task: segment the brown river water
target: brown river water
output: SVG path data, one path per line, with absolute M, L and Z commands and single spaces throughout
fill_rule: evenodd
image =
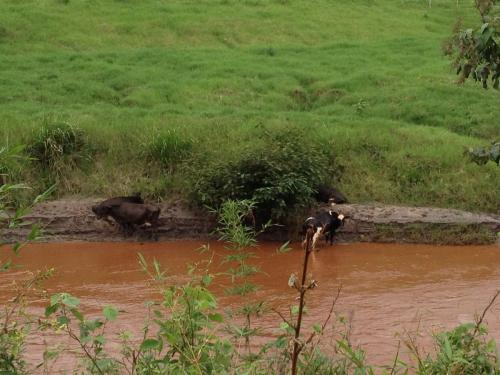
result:
M 310 257 L 310 272 L 320 285 L 308 294 L 308 315 L 305 322 L 306 329 L 312 322 L 322 322 L 328 314 L 332 299 L 341 283 L 342 291 L 334 312 L 348 318 L 351 326 L 351 342 L 365 348 L 369 362 L 376 364 L 390 364 L 398 348 L 398 333 L 418 331 L 423 334 L 422 345 L 428 349 L 432 349 L 430 334 L 474 319 L 475 314 L 480 313 L 500 286 L 500 246 L 466 246 L 462 247 L 363 243 L 359 244 L 340 244 L 323 248 Z M 205 243 L 194 241 L 175 241 L 164 243 L 92 243 L 36 244 L 23 249 L 20 257 L 15 260 L 24 267 L 14 273 L 0 274 L 0 304 L 8 299 L 12 291 L 11 281 L 13 274 L 19 276 L 26 270 L 34 270 L 55 266 L 57 273 L 44 285 L 49 294 L 64 291 L 71 293 L 80 299 L 83 310 L 90 315 L 99 313 L 104 305 L 112 305 L 123 311 L 117 321 L 112 323 L 111 333 L 127 329 L 139 335 L 146 315 L 145 300 L 159 298 L 147 285 L 147 278 L 139 267 L 137 253 L 141 253 L 150 261 L 155 258 L 165 267 L 172 283 L 187 280 L 186 265 L 209 257 L 209 253 L 200 254 L 196 249 Z M 294 291 L 286 285 L 291 272 L 299 273 L 303 259 L 303 252 L 298 243 L 290 253 L 277 254 L 278 243 L 265 243 L 253 250 L 257 256 L 252 262 L 260 267 L 264 273 L 253 279 L 262 286 L 256 297 L 284 313 L 290 304 L 296 304 Z M 492 338 L 500 339 L 500 301 L 486 315 Z M 218 297 L 221 308 L 239 304 L 238 298 L 225 296 L 222 290 L 224 280 L 215 279 L 213 290 Z M 281 322 L 276 314 L 271 312 L 261 317 L 258 323 L 270 337 Z M 37 362 L 41 360 L 42 343 L 32 342 L 28 348 L 28 357 Z M 219 243 L 210 243 L 215 265 L 228 251 Z M 213 266 L 213 272 L 223 271 L 219 266 Z M 3 257 L 9 250 L 2 248 L 0 253 Z

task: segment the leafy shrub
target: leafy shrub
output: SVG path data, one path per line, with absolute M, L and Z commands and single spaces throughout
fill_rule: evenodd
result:
M 226 199 L 239 200 L 251 200 L 257 203 L 257 217 L 262 220 L 272 219 L 278 221 L 284 218 L 286 214 L 294 210 L 305 206 L 311 202 L 311 196 L 316 186 L 333 174 L 333 162 L 330 150 L 320 145 L 311 134 L 306 134 L 308 129 L 296 127 L 290 127 L 280 130 L 271 130 L 261 129 L 246 145 L 239 149 L 237 155 L 233 155 L 233 159 L 220 158 L 201 166 L 197 166 L 193 173 L 195 177 L 193 184 L 194 200 L 202 204 L 212 207 L 219 207 Z
M 193 143 L 191 139 L 186 138 L 174 130 L 169 130 L 165 132 L 155 134 L 150 141 L 145 147 L 145 157 L 150 162 L 159 164 L 162 168 L 172 173 L 175 169 L 176 165 L 189 155 L 192 149 Z
M 435 338 L 437 350 L 434 358 L 428 356 L 424 361 L 420 362 L 419 373 L 428 375 L 449 374 L 477 375 L 484 374 L 498 374 L 500 370 L 498 363 L 498 355 L 495 341 L 486 339 L 487 333 L 486 327 L 470 323 L 460 325 L 451 331 L 438 333 Z
M 444 46 L 444 52 L 449 55 L 454 56 L 453 64 L 457 69 L 457 73 L 459 76 L 459 81 L 463 82 L 471 76 L 477 82 L 481 82 L 484 88 L 488 87 L 489 78 L 494 88 L 498 90 L 500 83 L 500 9 L 496 4 L 496 0 L 476 0 L 475 5 L 482 21 L 481 25 L 473 29 L 472 28 L 461 30 L 461 25 L 457 24 L 455 32 L 453 36 Z
M 37 160 L 41 165 L 45 169 L 59 178 L 67 168 L 73 168 L 77 166 L 85 160 L 89 160 L 91 155 L 90 149 L 87 144 L 83 130 L 75 126 L 65 123 L 54 123 L 50 124 L 44 124 L 32 138 L 27 149 L 29 155 Z
M 166 285 L 165 271 L 162 271 L 159 263 L 154 261 L 153 270 L 140 254 L 140 264 L 151 278 L 152 284 L 158 287 L 163 297 L 161 303 L 149 305 L 154 315 L 146 323 L 142 339 L 138 344 L 129 332 L 121 332 L 121 358 L 117 358 L 108 352 L 105 331 L 106 324 L 116 319 L 120 312 L 109 305 L 103 309 L 103 318 L 89 319 L 80 311 L 79 300 L 68 293 L 60 293 L 52 296 L 46 311 L 45 327 L 59 331 L 64 331 L 78 344 L 85 368 L 77 368 L 75 373 L 104 374 L 229 374 L 235 349 L 228 340 L 220 337 L 216 329 L 223 321 L 223 316 L 218 313 L 216 298 L 208 289 L 213 277 L 205 271 L 199 276 L 194 273 L 199 270 L 194 266 L 190 270 L 191 280 L 181 285 Z M 155 330 L 149 327 L 154 324 Z
M 469 159 L 479 165 L 485 165 L 488 161 L 492 161 L 498 165 L 500 165 L 500 142 L 494 142 L 490 148 L 488 148 L 481 146 L 477 146 L 473 148 L 468 148 L 467 153 Z

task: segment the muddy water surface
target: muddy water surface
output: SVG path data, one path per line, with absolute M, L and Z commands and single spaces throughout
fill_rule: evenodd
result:
M 343 285 L 341 297 L 336 306 L 336 312 L 350 318 L 352 329 L 352 343 L 362 345 L 372 363 L 389 363 L 396 351 L 398 339 L 395 335 L 406 330 L 427 333 L 448 328 L 470 320 L 485 307 L 496 290 L 500 288 L 500 246 L 437 247 L 418 245 L 370 244 L 341 244 L 324 248 L 312 256 L 310 271 L 320 286 L 309 294 L 308 306 L 309 312 L 306 322 L 320 322 L 327 315 L 332 299 L 339 285 Z M 147 286 L 146 277 L 139 268 L 136 253 L 141 252 L 148 260 L 157 259 L 167 270 L 172 282 L 186 280 L 186 265 L 209 257 L 194 250 L 204 243 L 192 241 L 178 241 L 167 243 L 84 243 L 32 245 L 24 249 L 18 261 L 29 271 L 54 266 L 58 272 L 45 284 L 49 294 L 66 290 L 79 298 L 85 311 L 90 314 L 98 313 L 105 305 L 111 304 L 124 311 L 114 326 L 115 331 L 125 329 L 139 334 L 146 312 L 143 301 L 157 297 Z M 276 250 L 279 244 L 267 243 L 254 250 L 258 257 L 254 261 L 265 272 L 254 280 L 263 286 L 256 297 L 265 300 L 273 307 L 286 311 L 287 306 L 294 303 L 295 293 L 286 284 L 291 273 L 300 271 L 303 253 L 298 247 L 286 254 L 277 254 Z M 493 308 L 487 317 L 492 336 L 500 340 L 500 305 Z M 10 282 L 13 273 L 0 274 L 0 303 L 8 298 L 12 288 Z M 222 307 L 242 302 L 232 297 L 226 297 L 222 291 L 222 286 L 216 282 L 213 287 Z M 262 317 L 260 322 L 270 336 L 280 320 L 272 313 Z M 227 252 L 220 244 L 212 243 L 211 250 L 215 252 L 214 264 Z M 29 349 L 31 357 L 38 356 L 36 343 Z M 8 250 L 4 248 L 0 253 L 4 256 Z M 429 341 L 424 339 L 423 344 L 429 346 Z M 213 271 L 223 270 L 214 266 Z

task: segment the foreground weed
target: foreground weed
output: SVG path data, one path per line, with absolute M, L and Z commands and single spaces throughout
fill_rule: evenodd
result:
M 20 277 L 13 281 L 10 288 L 11 294 L 9 299 L 1 302 L 0 315 L 0 374 L 29 374 L 32 366 L 24 360 L 24 350 L 26 342 L 29 336 L 34 334 L 34 330 L 37 326 L 37 318 L 26 310 L 32 300 L 45 297 L 42 287 L 43 282 L 54 274 L 52 269 L 42 271 L 29 272 L 27 277 Z M 0 188 L 0 230 L 4 228 L 15 229 L 26 225 L 23 218 L 28 213 L 32 206 L 20 207 L 15 207 L 10 197 L 12 192 L 21 189 L 27 189 L 25 185 L 2 184 Z M 10 245 L 5 245 L 11 247 L 13 256 L 0 258 L 0 272 L 6 273 L 18 269 L 19 265 L 15 262 L 13 257 L 18 255 L 21 248 L 31 241 L 40 237 L 40 229 L 34 225 L 27 237 Z M 34 204 L 44 199 L 51 191 L 36 197 Z M 0 246 L 4 245 L 1 230 L 0 232 Z
M 255 319 L 265 312 L 267 308 L 264 301 L 255 300 L 251 297 L 259 290 L 260 286 L 249 281 L 251 277 L 261 272 L 259 267 L 249 264 L 248 260 L 255 257 L 255 254 L 247 249 L 257 246 L 256 236 L 270 225 L 269 221 L 257 232 L 254 213 L 256 206 L 255 200 L 226 200 L 218 210 L 212 210 L 218 216 L 218 232 L 221 240 L 227 243 L 227 249 L 232 252 L 224 258 L 223 263 L 235 263 L 235 267 L 229 267 L 226 272 L 230 277 L 232 286 L 226 288 L 225 293 L 232 295 L 237 295 L 245 298 L 245 303 L 235 311 L 229 314 L 243 317 L 243 325 L 233 323 L 227 324 L 227 330 L 232 336 L 235 346 L 239 347 L 238 342 L 243 339 L 245 353 L 238 353 L 243 363 L 247 365 L 258 357 L 251 349 L 251 339 L 260 333 L 259 327 L 255 327 Z

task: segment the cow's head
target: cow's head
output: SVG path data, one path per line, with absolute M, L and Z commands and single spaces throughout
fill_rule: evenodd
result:
M 105 205 L 99 204 L 100 205 L 96 205 L 92 206 L 92 210 L 98 219 L 101 219 L 109 214 L 110 208 L 110 207 Z

